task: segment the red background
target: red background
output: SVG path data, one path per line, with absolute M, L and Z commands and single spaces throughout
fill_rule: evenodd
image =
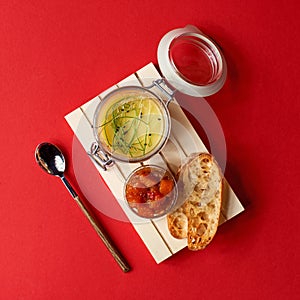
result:
M 98 1 L 94 0 L 80 1 L 19 1 L 0 1 L 0 33 L 1 165 L 0 186 L 1 190 L 0 229 L 0 299 L 138 299 L 142 298 L 165 299 L 296 299 L 299 294 L 299 150 L 299 46 L 300 23 L 298 1 L 204 1 L 200 0 L 170 1 Z M 34 151 L 37 144 L 44 141 L 54 142 L 65 151 L 69 165 L 67 176 L 77 188 L 71 164 L 73 135 L 63 116 L 123 78 L 152 61 L 156 63 L 156 50 L 159 40 L 167 31 L 193 23 L 216 40 L 222 48 L 228 63 L 229 72 L 226 84 L 219 93 L 207 99 L 221 122 L 226 139 L 228 151 L 226 177 L 246 208 L 246 212 L 220 227 L 215 239 L 205 251 L 195 253 L 184 250 L 159 265 L 155 263 L 131 225 L 114 220 L 99 213 L 99 218 L 133 268 L 130 273 L 123 274 L 58 179 L 47 176 L 37 167 L 34 158 Z M 102 197 L 111 197 L 104 185 Z

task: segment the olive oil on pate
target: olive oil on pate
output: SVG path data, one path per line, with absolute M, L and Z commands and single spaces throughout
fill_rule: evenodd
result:
M 124 159 L 129 158 L 141 158 L 154 150 L 158 146 L 162 139 L 165 125 L 164 122 L 164 118 L 160 107 L 154 98 L 134 95 L 135 96 L 128 96 L 117 100 L 104 111 L 101 117 L 102 122 L 98 128 L 98 135 L 102 144 L 106 145 L 108 151 L 116 156 Z

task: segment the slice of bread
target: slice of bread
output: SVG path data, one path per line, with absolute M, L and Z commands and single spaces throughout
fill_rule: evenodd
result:
M 211 154 L 205 153 L 201 153 L 191 156 L 189 159 L 179 170 L 178 175 L 179 207 L 167 216 L 168 226 L 170 233 L 176 238 L 187 238 L 188 248 L 191 250 L 197 250 L 204 249 L 211 241 L 217 230 L 221 211 L 222 193 L 222 186 L 223 176 L 217 163 Z

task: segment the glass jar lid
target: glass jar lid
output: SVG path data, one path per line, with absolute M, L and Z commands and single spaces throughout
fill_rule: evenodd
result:
M 225 58 L 217 45 L 194 26 L 189 25 L 184 28 L 172 30 L 165 35 L 161 40 L 158 47 L 158 61 L 160 69 L 163 75 L 172 86 L 178 90 L 190 96 L 202 97 L 211 95 L 217 92 L 221 89 L 225 82 L 227 74 L 227 68 Z

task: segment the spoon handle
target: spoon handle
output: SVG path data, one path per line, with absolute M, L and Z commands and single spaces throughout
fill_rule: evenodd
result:
M 90 222 L 93 227 L 101 239 L 116 261 L 123 271 L 123 272 L 127 272 L 131 270 L 128 264 L 124 258 L 113 244 L 111 240 L 105 231 L 97 220 L 91 213 L 84 204 L 75 191 L 64 176 L 62 176 L 61 179 L 71 194 L 74 199 L 77 203 L 84 214 Z

